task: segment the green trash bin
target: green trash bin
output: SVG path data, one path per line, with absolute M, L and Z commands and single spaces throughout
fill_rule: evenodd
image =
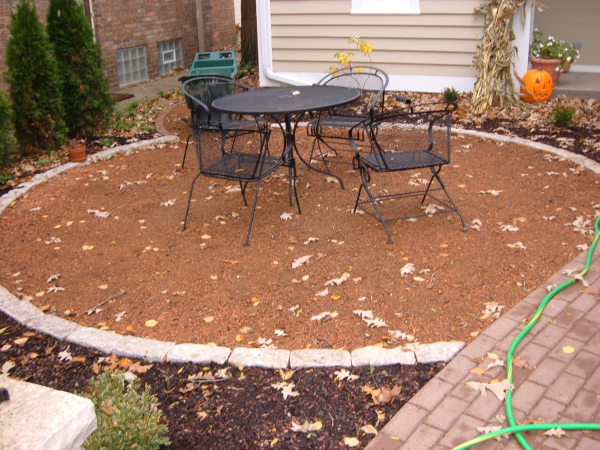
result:
M 234 51 L 221 51 L 219 52 L 202 52 L 196 53 L 194 60 L 188 74 L 181 77 L 179 79 L 182 83 L 192 78 L 205 75 L 218 75 L 233 79 L 237 71 L 237 65 Z

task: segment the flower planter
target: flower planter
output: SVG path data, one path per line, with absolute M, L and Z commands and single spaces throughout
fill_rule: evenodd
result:
M 70 148 L 68 148 L 69 157 L 71 162 L 83 162 L 87 160 L 86 149 L 85 145 L 81 145 L 76 147 Z
M 541 59 L 535 58 L 530 56 L 529 59 L 532 64 L 532 68 L 536 69 L 540 67 L 551 75 L 553 83 L 553 87 L 557 85 L 559 81 L 561 71 L 561 67 L 563 63 L 562 59 Z

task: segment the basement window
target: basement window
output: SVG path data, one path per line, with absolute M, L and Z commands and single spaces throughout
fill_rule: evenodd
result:
M 162 42 L 157 43 L 159 73 L 164 74 L 177 67 L 182 67 L 182 60 L 181 39 Z
M 146 52 L 145 45 L 137 47 L 116 51 L 117 69 L 119 86 L 123 86 L 148 79 L 147 71 Z

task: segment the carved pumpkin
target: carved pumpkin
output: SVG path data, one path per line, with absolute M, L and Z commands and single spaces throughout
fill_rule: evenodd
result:
M 526 102 L 530 103 L 537 102 L 541 102 L 550 99 L 552 93 L 553 87 L 552 77 L 549 73 L 541 68 L 531 69 L 524 75 L 523 80 L 533 97 L 527 94 L 527 91 L 522 85 L 520 89 L 522 94 L 526 94 L 521 98 Z

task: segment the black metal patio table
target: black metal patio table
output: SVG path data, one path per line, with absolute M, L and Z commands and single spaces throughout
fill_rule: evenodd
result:
M 311 165 L 301 156 L 295 143 L 295 131 L 302 115 L 306 112 L 324 110 L 349 103 L 360 97 L 360 90 L 331 86 L 291 86 L 293 87 L 270 88 L 260 89 L 238 93 L 221 97 L 212 102 L 212 108 L 219 111 L 230 113 L 246 115 L 284 115 L 285 129 L 285 153 L 293 147 L 300 159 L 307 167 L 326 174 L 336 176 Z M 293 131 L 291 116 L 293 114 L 297 114 Z

